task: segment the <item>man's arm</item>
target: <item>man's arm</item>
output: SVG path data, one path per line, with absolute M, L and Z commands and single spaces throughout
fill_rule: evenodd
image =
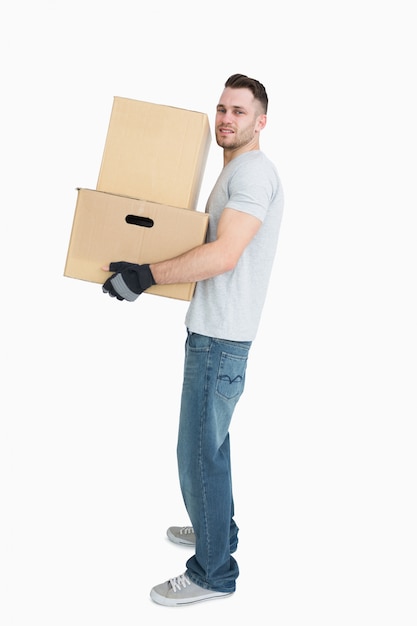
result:
M 150 269 L 157 284 L 173 284 L 195 282 L 209 278 L 231 270 L 235 267 L 243 251 L 258 231 L 261 225 L 261 221 L 253 216 L 233 209 L 225 208 L 219 220 L 216 240 L 212 242 L 203 244 L 177 257 L 164 261 L 151 264 Z

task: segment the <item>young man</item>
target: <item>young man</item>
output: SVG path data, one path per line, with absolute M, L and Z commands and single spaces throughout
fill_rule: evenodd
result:
M 237 73 L 227 80 L 219 101 L 215 121 L 216 142 L 223 149 L 224 166 L 208 200 L 206 210 L 210 216 L 206 243 L 178 257 L 149 265 L 111 263 L 108 269 L 114 273 L 103 286 L 103 291 L 119 299 L 134 300 L 151 285 L 197 282 L 195 293 L 186 315 L 187 337 L 177 451 L 180 485 L 184 501 L 192 526 L 181 529 L 172 526 L 167 532 L 170 539 L 180 544 L 182 532 L 187 543 L 195 546 L 195 554 L 187 560 L 185 573 L 154 587 L 150 597 L 157 603 L 168 606 L 192 604 L 204 600 L 224 597 L 234 593 L 239 572 L 237 562 L 232 555 L 238 546 L 238 528 L 235 522 L 230 460 L 229 425 L 236 405 L 243 391 L 248 354 L 259 324 L 277 244 L 283 208 L 282 187 L 275 167 L 260 150 L 260 134 L 267 122 L 268 98 L 264 87 L 259 81 Z

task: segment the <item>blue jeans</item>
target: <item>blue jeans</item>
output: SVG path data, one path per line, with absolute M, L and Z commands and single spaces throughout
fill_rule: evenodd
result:
M 204 588 L 222 592 L 234 592 L 239 571 L 237 562 L 231 555 L 237 548 L 238 528 L 234 520 L 230 454 L 229 427 L 235 407 L 244 389 L 247 360 L 251 342 L 241 342 L 221 340 L 189 332 L 186 340 L 184 373 L 177 452 L 180 485 L 185 505 L 195 533 L 196 541 L 195 555 L 187 561 L 187 575 L 195 583 Z

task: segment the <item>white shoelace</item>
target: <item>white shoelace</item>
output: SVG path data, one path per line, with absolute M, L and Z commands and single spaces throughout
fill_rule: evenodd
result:
M 194 534 L 194 531 L 192 526 L 185 526 L 187 527 L 182 527 L 180 530 L 180 534 Z
M 191 582 L 188 578 L 185 573 L 181 575 L 170 579 L 170 583 L 174 592 L 181 591 L 182 587 L 184 589 L 188 586 L 186 585 L 191 585 Z

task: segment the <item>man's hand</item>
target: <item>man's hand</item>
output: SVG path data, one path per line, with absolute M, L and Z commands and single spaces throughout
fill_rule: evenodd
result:
M 102 269 L 115 272 L 112 276 L 107 279 L 102 288 L 104 293 L 108 293 L 111 297 L 115 297 L 120 300 L 134 301 L 144 291 L 153 285 L 156 284 L 148 264 L 141 265 L 122 261 L 120 262 L 113 262 L 107 267 Z

